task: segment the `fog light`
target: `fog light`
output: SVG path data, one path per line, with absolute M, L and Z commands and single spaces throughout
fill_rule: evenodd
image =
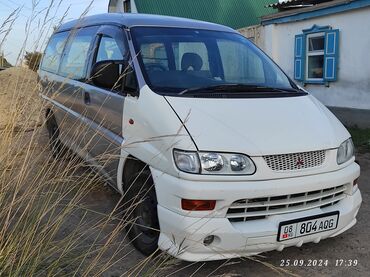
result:
M 208 246 L 214 242 L 215 237 L 214 235 L 211 235 L 207 236 L 205 239 L 204 237 L 203 244 L 206 246 Z

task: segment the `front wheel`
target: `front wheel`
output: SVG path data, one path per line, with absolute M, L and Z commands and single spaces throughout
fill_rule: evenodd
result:
M 127 227 L 128 236 L 137 250 L 146 255 L 150 255 L 156 251 L 158 247 L 159 232 L 159 224 L 157 210 L 157 199 L 153 180 L 152 179 L 150 171 L 144 171 L 134 175 L 126 185 L 127 189 L 124 199 L 126 209 L 124 213 L 129 223 Z

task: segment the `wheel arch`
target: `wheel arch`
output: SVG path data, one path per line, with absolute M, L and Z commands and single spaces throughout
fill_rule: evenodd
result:
M 128 155 L 127 155 L 121 167 L 122 168 L 121 172 L 122 173 L 118 175 L 121 176 L 121 182 L 122 186 L 120 189 L 123 195 L 128 185 L 130 179 L 132 175 L 138 172 L 147 170 L 151 171 L 149 165 L 137 158 L 130 154 Z

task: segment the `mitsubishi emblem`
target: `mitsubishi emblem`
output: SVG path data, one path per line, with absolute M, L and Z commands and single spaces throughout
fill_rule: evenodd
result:
M 302 158 L 300 157 L 298 157 L 298 159 L 296 163 L 296 166 L 301 167 L 299 166 L 304 166 L 304 162 Z

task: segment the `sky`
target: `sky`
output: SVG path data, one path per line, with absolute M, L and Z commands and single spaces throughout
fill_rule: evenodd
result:
M 106 13 L 108 9 L 108 4 L 109 0 L 0 0 L 0 53 L 4 53 L 6 59 L 13 65 L 20 61 L 24 54 L 24 50 L 29 51 L 37 50 L 42 52 L 48 37 L 52 32 L 54 26 L 58 24 L 68 9 L 67 14 L 63 21 L 64 22 L 79 18 L 86 10 L 90 3 L 92 4 L 87 14 L 89 15 L 102 13 Z M 11 22 L 2 27 L 3 24 L 12 12 L 19 7 L 18 16 L 10 28 Z M 48 14 L 47 8 L 53 4 Z M 6 31 L 12 29 L 8 35 Z M 46 23 L 43 23 L 46 17 Z

